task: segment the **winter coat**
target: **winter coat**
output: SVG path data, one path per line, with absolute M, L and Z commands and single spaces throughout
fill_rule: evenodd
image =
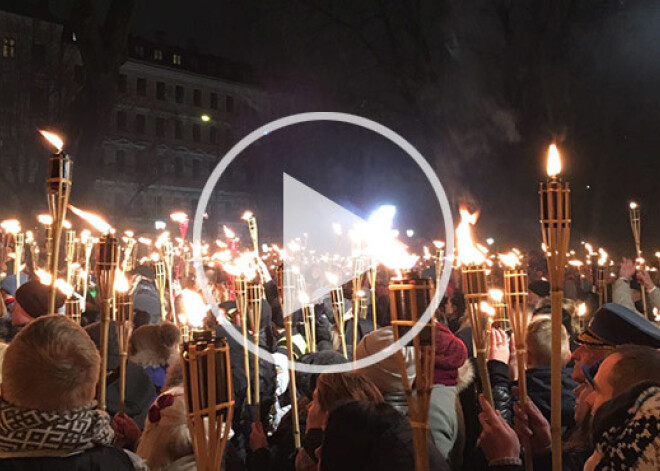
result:
M 4 471 L 135 471 L 139 471 L 127 453 L 117 448 L 110 446 L 97 446 L 81 453 L 63 457 L 29 457 L 0 459 L 0 468 Z
M 138 365 L 128 360 L 126 367 L 126 381 L 125 400 L 126 414 L 130 416 L 142 430 L 150 405 L 157 396 L 155 388 L 146 372 Z M 113 417 L 119 410 L 119 374 L 117 370 L 113 370 L 108 376 L 106 404 L 108 413 Z
M 612 302 L 626 307 L 633 311 L 637 312 L 641 315 L 644 315 L 638 311 L 632 299 L 631 287 L 629 281 L 619 277 L 612 285 Z M 660 288 L 655 287 L 651 290 L 646 292 L 649 309 L 650 310 L 654 307 L 660 309 Z
M 509 366 L 497 360 L 489 360 L 488 367 L 495 407 L 510 425 L 513 420 L 513 397 L 511 391 L 512 383 L 509 378 Z M 549 367 L 542 366 L 528 369 L 526 373 L 528 397 L 539 409 L 547 420 L 550 421 L 551 412 L 550 401 L 551 394 L 550 383 L 551 372 Z M 575 397 L 573 391 L 577 385 L 571 378 L 571 369 L 564 367 L 562 371 L 562 425 L 564 429 L 574 424 Z
M 160 471 L 196 471 L 197 469 L 196 463 L 194 455 L 190 455 L 177 459 L 177 460 L 162 468 Z

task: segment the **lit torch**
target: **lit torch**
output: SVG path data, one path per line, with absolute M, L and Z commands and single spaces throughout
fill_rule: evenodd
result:
M 62 226 L 66 216 L 67 206 L 70 194 L 72 182 L 72 171 L 73 163 L 68 154 L 63 151 L 63 142 L 60 137 L 55 134 L 41 130 L 40 132 L 58 151 L 50 156 L 48 166 L 48 173 L 46 181 L 47 196 L 50 214 L 52 218 L 53 234 L 52 253 L 50 257 L 51 263 L 48 268 L 52 274 L 58 274 L 59 252 L 62 230 Z M 49 294 L 49 313 L 55 313 L 56 289 L 52 283 Z M 57 277 L 53 275 L 53 283 Z
M 488 344 L 487 317 L 481 310 L 482 303 L 488 299 L 488 286 L 486 272 L 486 260 L 485 255 L 473 242 L 471 230 L 471 225 L 477 224 L 478 212 L 470 213 L 467 209 L 462 207 L 459 211 L 462 220 L 456 229 L 456 237 L 458 257 L 461 269 L 463 289 L 470 319 L 484 397 L 492 406 L 493 402 L 492 391 L 487 366 L 487 348 Z
M 251 239 L 253 244 L 253 248 L 255 256 L 259 257 L 258 234 L 258 229 L 256 217 L 254 215 L 251 211 L 247 211 L 242 215 L 242 219 L 247 222 L 248 227 Z
M 557 145 L 553 144 L 549 147 L 547 168 L 548 180 L 540 184 L 539 194 L 542 236 L 547 249 L 546 256 L 551 287 L 552 350 L 551 365 L 551 421 L 552 443 L 552 463 L 554 471 L 562 470 L 561 461 L 561 390 L 562 352 L 561 343 L 563 286 L 566 257 L 569 247 L 571 218 L 570 207 L 570 191 L 568 183 L 562 181 L 559 177 L 561 170 L 561 161 Z
M 133 319 L 133 297 L 130 288 L 129 282 L 125 275 L 124 271 L 116 268 L 114 284 L 116 313 L 116 323 L 117 327 L 120 358 L 119 375 L 119 412 L 123 414 L 125 410 L 126 366 L 128 357 L 129 339 L 132 331 Z
M 639 204 L 633 201 L 629 203 L 629 215 L 630 223 L 633 234 L 637 260 L 642 258 L 641 243 L 641 217 Z M 642 312 L 646 317 L 648 314 L 645 286 L 640 282 L 640 288 L 642 304 Z

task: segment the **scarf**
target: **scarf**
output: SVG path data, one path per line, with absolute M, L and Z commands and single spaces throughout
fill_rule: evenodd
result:
M 596 450 L 602 457 L 601 461 L 593 468 L 598 471 L 620 471 L 624 470 L 649 471 L 656 471 L 660 464 L 660 387 L 641 384 L 646 387 L 637 397 L 633 404 L 623 410 L 614 412 L 607 422 L 607 426 L 596 446 Z M 637 393 L 640 388 L 633 387 L 629 393 Z M 621 402 L 625 403 L 625 395 Z
M 13 458 L 29 456 L 65 456 L 83 451 L 96 446 L 111 445 L 114 438 L 114 432 L 110 425 L 110 418 L 108 414 L 95 408 L 95 404 L 69 411 L 46 412 L 16 407 L 0 399 L 0 458 Z

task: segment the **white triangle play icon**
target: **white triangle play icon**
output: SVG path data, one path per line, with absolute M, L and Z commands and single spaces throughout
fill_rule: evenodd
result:
M 349 281 L 354 277 L 357 257 L 355 231 L 366 226 L 367 222 L 284 172 L 283 177 L 283 247 L 286 252 L 284 263 L 284 272 L 290 274 L 289 289 L 284 290 L 284 301 L 283 312 L 286 317 L 301 308 L 304 302 L 320 302 L 332 289 Z M 363 272 L 368 269 L 368 262 L 362 260 Z

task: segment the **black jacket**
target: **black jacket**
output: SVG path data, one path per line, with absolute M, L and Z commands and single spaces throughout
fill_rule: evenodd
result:
M 15 458 L 5 459 L 0 459 L 0 468 L 4 471 L 134 471 L 134 467 L 128 455 L 121 450 L 111 446 L 99 446 L 75 455 L 64 457 Z

